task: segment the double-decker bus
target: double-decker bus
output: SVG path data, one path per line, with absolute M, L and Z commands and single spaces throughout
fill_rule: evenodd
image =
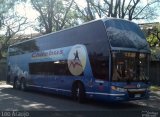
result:
M 29 89 L 34 89 L 66 95 L 71 96 L 75 99 L 81 102 L 85 100 L 85 98 L 91 98 L 99 100 L 114 101 L 126 101 L 144 99 L 149 99 L 149 65 L 150 51 L 149 46 L 143 34 L 138 25 L 132 22 L 126 20 L 120 19 L 108 18 L 106 19 L 101 19 L 93 21 L 68 29 L 49 34 L 9 46 L 8 53 L 8 73 L 7 80 L 8 84 L 13 85 L 13 88 L 24 90 Z

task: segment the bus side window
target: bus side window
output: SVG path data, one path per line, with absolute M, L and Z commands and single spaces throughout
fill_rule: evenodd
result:
M 34 63 L 30 63 L 29 66 L 30 74 L 34 74 L 35 75 L 39 74 L 44 75 L 51 75 L 66 76 L 72 76 L 72 74 L 70 72 L 68 68 L 67 60 L 61 60 L 59 61 L 44 62 Z M 82 73 L 81 76 L 83 75 Z
M 93 74 L 96 79 L 105 80 L 109 80 L 109 60 L 107 60 L 107 57 L 103 56 L 99 57 L 92 57 L 90 60 Z

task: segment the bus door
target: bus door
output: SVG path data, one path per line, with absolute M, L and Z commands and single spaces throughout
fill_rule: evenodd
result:
M 104 56 L 101 56 L 94 58 L 94 61 L 91 61 L 92 71 L 93 75 L 95 79 L 95 83 L 94 85 L 95 91 L 105 92 L 109 90 L 109 57 Z

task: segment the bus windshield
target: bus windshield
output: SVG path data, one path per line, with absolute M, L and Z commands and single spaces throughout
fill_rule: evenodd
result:
M 112 55 L 113 64 L 112 65 L 112 81 L 119 82 L 119 81 L 121 82 L 125 81 L 130 82 L 135 81 L 145 81 L 145 82 L 149 80 L 149 55 L 147 54 L 141 53 L 125 52 L 113 52 Z

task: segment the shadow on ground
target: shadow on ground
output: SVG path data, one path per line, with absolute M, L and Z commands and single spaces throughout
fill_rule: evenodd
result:
M 0 97 L 1 97 L 0 102 L 8 101 L 7 103 L 14 105 L 14 107 L 10 109 L 12 109 L 15 107 L 19 107 L 14 109 L 18 109 L 23 110 L 23 109 L 32 110 L 44 110 L 69 111 L 91 111 L 95 110 L 99 111 L 114 110 L 120 110 L 124 111 L 129 110 L 135 111 L 140 110 L 150 110 L 159 109 L 160 100 L 160 96 L 158 95 L 154 95 L 150 100 L 146 100 L 134 101 L 122 103 L 116 103 L 100 102 L 93 100 L 87 100 L 84 104 L 80 104 L 77 102 L 71 101 L 73 100 L 69 97 L 53 94 L 46 93 L 38 91 L 30 91 L 24 92 L 10 88 L 5 88 L 1 90 L 2 93 Z M 9 100 L 12 99 L 12 101 Z

